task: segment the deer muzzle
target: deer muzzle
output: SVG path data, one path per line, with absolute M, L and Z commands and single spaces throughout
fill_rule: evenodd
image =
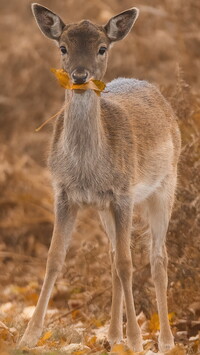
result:
M 71 75 L 73 83 L 76 84 L 83 84 L 87 82 L 89 78 L 89 73 L 85 68 L 81 67 L 77 67 L 72 73 Z

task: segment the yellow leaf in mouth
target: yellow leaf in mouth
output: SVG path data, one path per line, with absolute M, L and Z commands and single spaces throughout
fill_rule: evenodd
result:
M 69 76 L 67 72 L 62 69 L 56 69 L 52 68 L 51 70 L 54 74 L 62 87 L 66 88 L 64 89 L 77 90 L 86 90 L 90 89 L 95 91 L 97 94 L 104 90 L 106 86 L 105 83 L 99 80 L 92 79 L 86 83 L 80 84 L 73 84 L 71 81 Z
M 99 80 L 92 79 L 92 81 L 98 89 L 99 91 L 103 91 L 105 89 L 106 85 L 105 83 Z
M 60 84 L 60 85 L 66 89 L 71 89 L 72 82 L 71 84 L 71 82 L 68 74 L 62 69 L 56 69 L 52 68 L 51 71 L 56 77 Z
M 89 89 L 94 90 L 97 95 L 100 96 L 101 91 L 103 91 L 106 87 L 105 83 L 99 80 L 92 79 L 88 82 L 83 84 L 73 84 L 67 72 L 62 69 L 59 69 L 51 68 L 51 72 L 54 74 L 61 86 L 65 88 L 65 89 L 74 90 L 87 90 Z M 36 132 L 37 132 L 51 120 L 60 114 L 64 111 L 64 107 L 60 110 L 54 115 L 49 118 L 37 128 L 36 127 Z

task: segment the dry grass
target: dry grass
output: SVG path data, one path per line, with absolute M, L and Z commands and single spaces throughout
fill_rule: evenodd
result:
M 24 307 L 35 304 L 43 278 L 45 263 L 53 225 L 53 201 L 50 180 L 45 164 L 51 132 L 51 125 L 37 134 L 33 131 L 39 124 L 58 110 L 62 103 L 64 93 L 57 85 L 49 70 L 52 67 L 59 67 L 59 54 L 53 44 L 42 36 L 36 27 L 30 11 L 30 1 L 22 0 L 18 3 L 1 0 L 0 26 L 1 30 L 1 50 L 0 63 L 2 71 L 0 85 L 1 90 L 0 99 L 0 136 L 1 140 L 0 163 L 0 256 L 1 260 L 0 283 L 0 296 L 3 304 L 12 303 L 11 310 L 7 313 L 0 311 L 1 318 L 9 326 L 15 326 L 21 334 L 26 322 L 19 317 Z M 195 0 L 183 1 L 135 0 L 134 5 L 140 8 L 141 14 L 132 32 L 128 38 L 114 47 L 110 58 L 106 81 L 118 76 L 130 76 L 155 82 L 171 103 L 178 117 L 183 143 L 181 160 L 179 166 L 179 183 L 174 211 L 169 230 L 167 244 L 170 258 L 169 269 L 169 310 L 175 312 L 178 319 L 199 321 L 200 312 L 199 288 L 200 280 L 199 266 L 200 248 L 200 196 L 199 192 L 200 170 L 200 109 L 198 96 L 200 64 L 199 57 L 200 52 L 199 17 L 200 4 Z M 62 311 L 82 305 L 81 311 L 67 320 L 75 324 L 80 320 L 91 330 L 97 320 L 103 324 L 107 321 L 111 302 L 109 258 L 107 240 L 94 211 L 90 210 L 81 212 L 65 267 L 54 290 L 51 306 Z M 99 23 L 105 23 L 112 14 L 132 6 L 132 0 L 120 2 L 116 0 L 79 0 L 57 1 L 47 0 L 40 3 L 61 13 L 66 21 L 74 21 L 84 18 L 89 18 Z M 147 256 L 143 249 L 142 244 L 138 244 L 133 252 L 135 270 L 144 269 L 134 274 L 134 291 L 137 313 L 143 311 L 148 319 L 156 309 Z M 199 327 L 196 331 L 187 325 L 186 333 L 181 341 L 188 345 L 188 337 L 198 333 Z M 13 291 L 13 286 L 28 287 L 29 283 L 35 282 L 26 293 Z M 108 290 L 88 305 L 88 300 L 104 288 Z M 59 326 L 63 325 L 64 318 L 58 321 Z

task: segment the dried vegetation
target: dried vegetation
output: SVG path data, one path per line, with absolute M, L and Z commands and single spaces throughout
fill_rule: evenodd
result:
M 0 344 L 1 354 L 7 354 L 8 348 L 13 348 L 24 330 L 38 297 L 44 275 L 46 258 L 53 225 L 53 202 L 50 178 L 45 164 L 51 132 L 51 125 L 47 126 L 38 134 L 33 131 L 43 121 L 60 109 L 64 93 L 57 85 L 49 71 L 50 67 L 59 67 L 59 53 L 51 42 L 44 39 L 36 27 L 30 11 L 30 0 L 24 0 L 12 2 L 1 0 L 0 24 L 1 30 L 1 48 L 0 65 L 2 71 L 0 85 L 0 128 L 1 149 L 0 154 L 0 295 Z M 179 169 L 179 183 L 174 211 L 168 234 L 169 270 L 169 289 L 168 293 L 170 316 L 176 341 L 183 345 L 175 349 L 173 354 L 199 354 L 200 308 L 199 286 L 200 282 L 200 196 L 199 192 L 200 170 L 200 110 L 198 92 L 200 84 L 200 44 L 199 21 L 200 5 L 197 0 L 150 0 L 134 0 L 134 6 L 140 7 L 141 14 L 132 32 L 125 40 L 114 47 L 110 58 L 106 81 L 118 76 L 130 76 L 154 82 L 168 99 L 177 114 L 182 134 L 182 153 Z M 85 210 L 80 213 L 70 250 L 65 265 L 54 290 L 48 313 L 43 337 L 38 344 L 41 352 L 59 348 L 66 353 L 82 354 L 91 353 L 107 354 L 109 346 L 105 339 L 111 303 L 110 271 L 107 239 L 94 210 Z M 150 274 L 147 251 L 143 239 L 140 243 L 138 236 L 133 251 L 134 277 L 133 288 L 137 312 L 146 342 L 146 352 L 151 347 L 152 351 L 156 351 L 157 331 L 159 327 L 156 312 L 155 296 Z M 111 15 L 133 6 L 132 0 L 79 0 L 41 1 L 40 2 L 61 14 L 66 21 L 76 21 L 86 17 L 99 23 L 105 23 Z M 123 354 L 129 354 L 121 345 L 114 351 Z

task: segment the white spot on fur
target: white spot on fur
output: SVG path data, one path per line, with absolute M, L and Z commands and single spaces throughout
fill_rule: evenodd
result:
M 161 183 L 160 179 L 153 184 L 141 182 L 136 185 L 133 187 L 134 201 L 136 204 L 141 202 L 148 198 L 160 185 Z

